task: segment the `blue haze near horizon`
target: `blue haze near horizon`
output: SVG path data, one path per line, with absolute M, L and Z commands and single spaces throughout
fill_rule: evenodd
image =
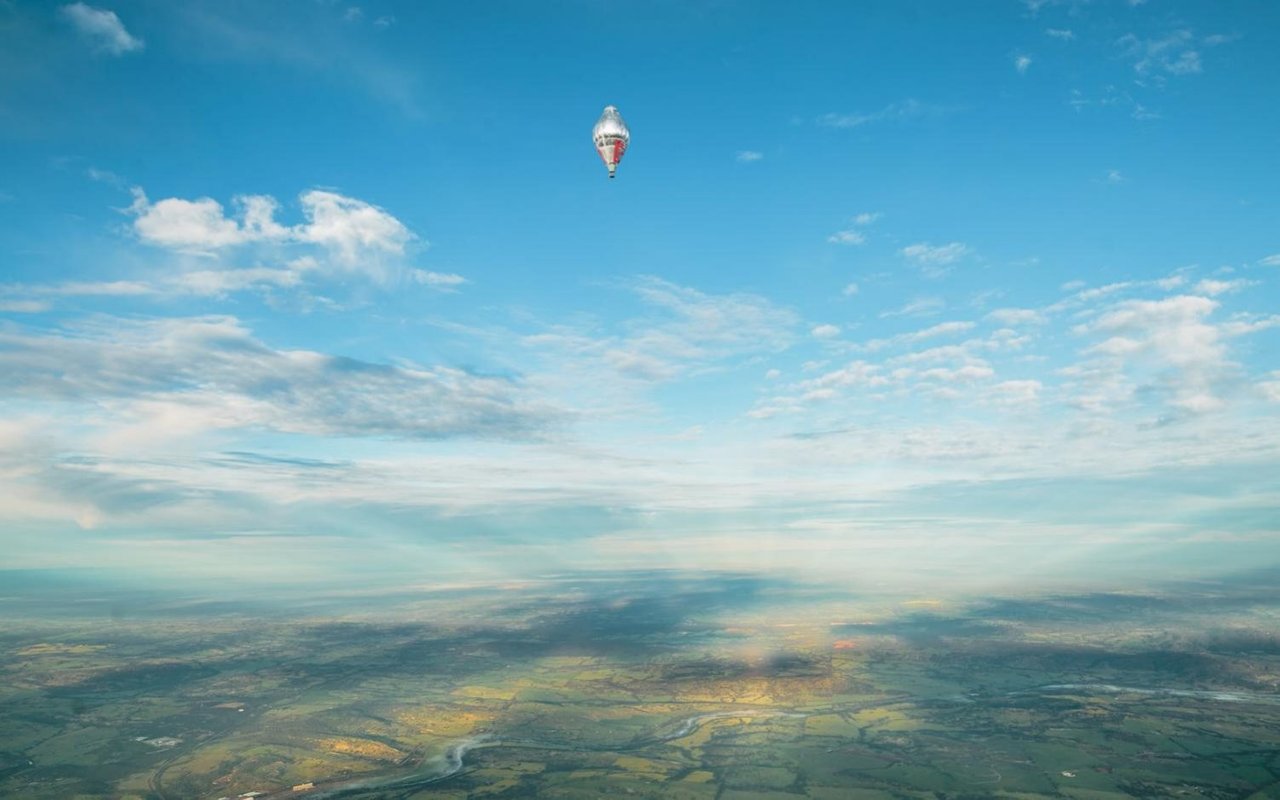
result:
M 726 569 L 834 576 L 922 591 L 1000 590 L 1058 582 L 1114 586 L 1171 576 L 1217 575 L 1275 562 L 1280 485 L 1279 150 L 1280 7 L 1266 2 L 698 3 L 207 3 L 6 3 L 0 5 L 0 511 L 6 568 L 112 567 L 133 572 L 285 584 L 508 579 L 567 569 Z M 601 107 L 617 104 L 634 134 L 617 180 L 608 181 L 587 135 Z

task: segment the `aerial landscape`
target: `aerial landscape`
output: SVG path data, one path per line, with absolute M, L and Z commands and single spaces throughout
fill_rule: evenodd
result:
M 0 797 L 51 800 L 672 798 L 676 800 L 1280 799 L 1280 84 L 1280 5 L 1249 0 L 1033 0 L 780 3 L 757 0 L 449 4 L 354 0 L 0 0 Z

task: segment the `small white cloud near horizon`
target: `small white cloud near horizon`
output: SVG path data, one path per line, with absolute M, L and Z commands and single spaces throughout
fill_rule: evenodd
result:
M 117 56 L 144 49 L 144 42 L 128 32 L 121 20 L 113 11 L 91 7 L 82 1 L 60 7 L 60 12 L 84 38 L 94 43 L 97 50 Z
M 759 161 L 763 159 L 764 155 L 762 152 L 750 150 L 737 151 L 735 158 L 739 163 L 751 163 Z

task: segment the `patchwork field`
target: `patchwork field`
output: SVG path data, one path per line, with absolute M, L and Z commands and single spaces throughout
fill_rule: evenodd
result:
M 19 798 L 221 798 L 256 791 L 267 797 L 429 798 L 848 798 L 1262 798 L 1280 795 L 1280 654 L 1271 606 L 1257 603 L 1216 615 L 1216 628 L 1195 613 L 1157 603 L 1136 614 L 1122 599 L 1090 598 L 1087 614 L 1078 597 L 920 605 L 908 599 L 832 600 L 797 606 L 710 579 L 658 592 L 631 584 L 574 601 L 496 596 L 439 597 L 356 616 L 159 615 L 102 622 L 67 614 L 9 622 L 0 642 L 0 796 Z

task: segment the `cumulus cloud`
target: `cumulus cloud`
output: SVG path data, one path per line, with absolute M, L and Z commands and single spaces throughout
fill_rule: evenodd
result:
M 1102 336 L 1102 340 L 1086 349 L 1086 353 L 1102 357 L 1104 362 L 1094 367 L 1101 367 L 1104 381 L 1114 385 L 1121 375 L 1130 374 L 1145 388 L 1167 398 L 1171 406 L 1184 412 L 1199 413 L 1218 409 L 1224 404 L 1217 393 L 1218 385 L 1232 366 L 1227 360 L 1221 331 L 1207 319 L 1220 306 L 1215 300 L 1195 295 L 1181 295 L 1158 300 L 1131 300 L 1118 303 L 1092 321 L 1077 326 L 1076 333 Z
M 238 320 L 226 316 L 137 321 L 109 318 L 49 334 L 8 331 L 0 334 L 0 370 L 12 378 L 0 388 L 0 396 L 93 405 L 127 425 L 175 424 L 187 429 L 245 428 L 320 435 L 432 439 L 463 436 L 510 439 L 536 439 L 557 423 L 558 412 L 535 398 L 515 379 L 474 375 L 454 368 L 380 364 L 305 350 L 275 350 L 252 335 Z
M 279 203 L 270 196 L 245 195 L 235 198 L 236 215 L 228 216 L 220 203 L 211 198 L 186 199 L 168 198 L 151 203 L 140 190 L 135 190 L 135 201 L 131 209 L 136 215 L 133 227 L 143 241 L 163 247 L 215 250 L 249 243 L 291 241 L 317 244 L 332 252 L 343 262 L 353 262 L 363 253 L 375 252 L 401 254 L 414 236 L 398 219 L 377 206 L 330 191 L 310 190 L 299 196 L 306 222 L 289 228 L 276 222 Z
M 248 218 L 249 208 L 260 206 L 265 202 L 274 203 L 268 197 L 241 197 L 244 217 L 243 223 L 227 217 L 221 204 L 210 198 L 191 200 L 176 198 L 163 199 L 153 204 L 145 204 L 139 208 L 139 215 L 134 224 L 135 230 L 144 242 L 171 248 L 216 249 L 268 238 L 263 231 L 252 228 Z M 255 211 L 258 215 L 257 223 L 261 224 L 261 208 Z M 279 227 L 278 238 L 283 238 L 286 232 Z
M 79 33 L 82 37 L 91 42 L 98 51 L 118 55 L 143 49 L 144 45 L 143 41 L 129 33 L 115 12 L 90 6 L 81 1 L 61 7 L 60 13 Z
M 878 221 L 882 214 L 878 212 L 864 212 L 856 215 L 853 219 L 854 224 L 860 226 L 868 226 Z
M 375 278 L 385 278 L 384 257 L 403 257 L 408 244 L 417 238 L 399 219 L 375 205 L 331 191 L 315 189 L 303 193 L 299 199 L 305 222 L 287 227 L 276 220 L 281 205 L 271 196 L 245 195 L 234 197 L 231 215 L 217 200 L 208 197 L 193 199 L 167 198 L 152 203 L 141 189 L 134 189 L 135 200 L 130 209 L 135 216 L 134 229 L 142 242 L 179 251 L 213 253 L 249 244 L 315 245 L 328 256 L 315 266 L 364 272 Z
M 1029 69 L 1033 62 L 1032 58 L 1029 55 L 1021 54 L 1014 57 L 1014 64 L 1016 71 L 1022 74 L 1026 73 Z
M 317 243 L 337 253 L 339 259 L 353 264 L 361 253 L 373 251 L 402 255 L 406 244 L 415 237 L 398 219 L 381 209 L 366 202 L 328 191 L 312 190 L 303 194 L 300 199 L 308 222 L 297 228 L 295 234 L 299 240 Z
M 822 324 L 811 328 L 811 336 L 820 339 L 831 339 L 837 337 L 841 333 L 841 329 L 837 326 L 832 324 Z
M 763 160 L 764 154 L 758 151 L 744 150 L 742 151 L 738 151 L 735 157 L 738 162 L 745 163 L 749 163 Z

